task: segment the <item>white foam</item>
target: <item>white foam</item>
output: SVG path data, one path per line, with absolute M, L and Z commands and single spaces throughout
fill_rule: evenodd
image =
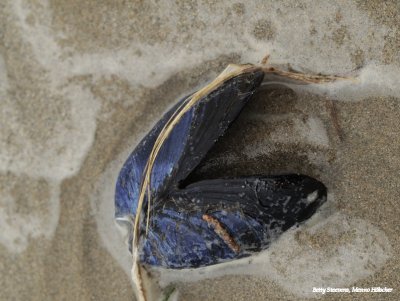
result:
M 78 171 L 93 141 L 96 128 L 96 120 L 99 104 L 88 90 L 81 85 L 72 84 L 67 81 L 71 77 L 70 70 L 60 57 L 62 51 L 56 42 L 57 36 L 50 30 L 51 20 L 51 14 L 45 1 L 39 20 L 34 25 L 26 23 L 30 12 L 30 4 L 21 0 L 12 2 L 12 7 L 23 38 L 31 47 L 35 59 L 46 72 L 37 75 L 48 84 L 40 89 L 43 94 L 43 102 L 48 101 L 50 108 L 37 116 L 37 122 L 33 119 L 34 124 L 40 124 L 43 119 L 58 119 L 53 128 L 33 130 L 34 135 L 41 137 L 39 140 L 32 137 L 32 128 L 28 128 L 20 122 L 25 121 L 16 103 L 9 99 L 0 103 L 2 113 L 2 134 L 12 138 L 14 143 L 10 143 L 5 139 L 0 139 L 0 171 L 11 171 L 17 174 L 25 174 L 35 177 L 41 177 L 60 180 L 73 175 Z M 30 102 L 29 95 L 26 95 L 26 105 Z M 0 67 L 5 67 L 0 60 Z M 42 138 L 42 132 L 47 134 Z M 56 108 L 54 113 L 52 107 Z
M 28 2 L 21 0 L 12 2 L 12 4 L 25 38 L 32 46 L 36 59 L 52 73 L 50 79 L 54 86 L 60 85 L 66 78 L 76 75 L 91 74 L 95 76 L 111 74 L 115 74 L 127 80 L 134 86 L 156 87 L 178 71 L 194 67 L 203 61 L 214 59 L 222 55 L 237 53 L 241 55 L 243 62 L 258 62 L 267 51 L 271 54 L 270 61 L 274 64 L 290 64 L 298 69 L 304 69 L 316 72 L 347 73 L 353 70 L 352 56 L 355 50 L 362 50 L 367 58 L 381 54 L 386 37 L 391 34 L 390 28 L 376 23 L 356 7 L 354 3 L 347 2 L 339 6 L 329 1 L 301 4 L 307 8 L 307 15 L 303 9 L 288 9 L 284 3 L 276 2 L 267 5 L 262 1 L 255 1 L 245 5 L 244 15 L 240 17 L 230 14 L 223 14 L 205 4 L 197 3 L 196 20 L 205 24 L 205 28 L 191 31 L 190 43 L 184 40 L 177 25 L 181 21 L 178 14 L 169 14 L 168 18 L 163 19 L 164 25 L 176 39 L 173 43 L 167 39 L 150 44 L 136 41 L 131 45 L 124 48 L 110 50 L 101 48 L 96 52 L 72 55 L 62 59 L 64 53 L 71 50 L 61 48 L 55 39 L 66 36 L 62 31 L 55 32 L 51 30 L 52 13 L 47 1 L 42 1 L 40 21 L 33 25 L 25 23 L 30 11 Z M 259 19 L 269 21 L 274 31 L 274 41 L 257 40 L 254 36 L 253 31 L 255 24 Z M 345 43 L 338 45 L 333 39 L 335 33 L 347 24 L 353 24 L 344 28 Z M 180 11 L 176 3 L 159 3 L 155 9 L 169 11 Z M 336 22 L 334 11 L 340 11 L 341 17 L 340 22 Z M 217 4 L 223 11 L 232 5 L 223 3 Z M 374 35 L 375 43 L 367 43 L 372 31 Z M 227 21 L 233 29 L 225 30 Z M 311 32 L 313 28 L 318 29 L 316 33 Z M 245 19 L 249 22 L 238 22 Z M 369 45 L 368 49 L 364 49 L 365 45 Z
M 0 172 L 10 171 L 16 174 L 24 174 L 34 177 L 42 177 L 59 181 L 76 173 L 80 168 L 81 164 L 92 144 L 96 127 L 95 117 L 98 107 L 95 103 L 91 102 L 91 95 L 80 87 L 70 85 L 62 96 L 63 102 L 54 95 L 51 101 L 57 102 L 48 106 L 48 110 L 44 110 L 36 117 L 29 117 L 34 124 L 44 125 L 43 119 L 58 120 L 50 123 L 54 128 L 36 128 L 29 124 L 22 123 L 24 113 L 17 108 L 18 104 L 11 100 L 1 101 L 1 116 L 2 134 L 4 138 L 0 139 Z M 59 110 L 58 115 L 52 110 Z
M 1 131 L 0 142 L 0 174 L 12 174 L 23 179 L 27 178 L 32 181 L 45 179 L 50 187 L 50 195 L 45 212 L 34 210 L 30 213 L 20 214 L 9 191 L 2 191 L 0 202 L 0 243 L 12 253 L 24 252 L 31 240 L 39 237 L 50 239 L 55 231 L 59 217 L 59 186 L 62 180 L 76 174 L 79 170 L 83 161 L 93 142 L 96 128 L 96 117 L 100 105 L 83 85 L 74 84 L 71 80 L 71 73 L 67 63 L 60 58 L 63 52 L 55 41 L 60 37 L 51 31 L 51 14 L 45 1 L 40 14 L 34 14 L 38 21 L 33 24 L 28 24 L 31 3 L 24 1 L 11 1 L 10 6 L 15 18 L 11 18 L 19 31 L 21 47 L 18 54 L 31 72 L 35 72 L 35 90 L 27 90 L 24 96 L 16 101 L 12 97 L 11 89 L 16 89 L 14 84 L 9 82 L 4 58 L 0 55 L 0 127 Z M 26 204 L 39 201 L 26 199 Z M 30 106 L 41 105 L 39 110 Z M 33 55 L 23 52 L 28 49 Z M 34 102 L 29 97 L 36 97 Z
M 34 210 L 30 211 L 29 214 L 19 213 L 17 208 L 16 201 L 12 195 L 11 191 L 12 187 L 8 187 L 0 191 L 0 244 L 4 246 L 10 253 L 20 253 L 26 250 L 29 243 L 32 239 L 43 238 L 50 239 L 53 235 L 58 223 L 59 215 L 59 183 L 49 183 L 49 197 L 46 203 L 46 211 L 45 213 Z M 30 199 L 25 199 L 24 202 L 29 203 Z
M 305 127 L 302 127 L 298 130 L 305 139 L 307 141 L 311 144 L 313 145 L 325 147 L 329 147 L 329 140 L 326 129 L 321 119 L 317 117 L 313 116 L 311 116 L 306 120 L 306 124 Z
M 114 209 L 115 183 L 124 161 L 131 151 L 131 147 L 119 156 L 115 161 L 111 162 L 109 166 L 102 175 L 95 187 L 95 192 L 90 200 L 91 202 L 92 211 L 97 223 L 97 227 L 102 243 L 107 250 L 120 265 L 127 275 L 131 279 L 130 275 L 132 266 L 132 256 L 129 252 L 126 237 L 122 235 L 116 225 L 114 217 L 115 207 Z
M 0 53 L 0 98 L 1 98 L 5 97 L 7 89 L 8 89 L 8 79 L 6 65 L 3 57 Z
M 252 20 L 265 19 L 271 22 L 276 31 L 274 40 L 263 43 L 253 38 L 250 27 L 246 35 L 250 48 L 257 49 L 259 53 L 269 49 L 271 56 L 271 62 L 279 64 L 285 64 L 289 63 L 296 67 L 306 68 L 315 72 L 320 72 L 345 73 L 355 69 L 352 60 L 352 53 L 359 48 L 364 52 L 366 61 L 370 57 L 377 57 L 381 54 L 385 41 L 385 35 L 390 34 L 390 29 L 374 22 L 362 11 L 357 8 L 355 3 L 349 1 L 339 4 L 329 1 L 320 1 L 316 2 L 300 1 L 298 8 L 292 7 L 288 8 L 287 4 L 282 2 L 264 3 L 256 1 L 246 4 L 246 20 Z M 334 41 L 335 33 L 343 31 L 345 39 L 341 45 Z M 342 19 L 337 23 L 334 16 L 336 11 L 340 12 Z M 371 33 L 374 33 L 374 43 L 370 44 Z M 301 5 L 307 9 L 301 9 Z M 368 44 L 368 49 L 364 46 Z

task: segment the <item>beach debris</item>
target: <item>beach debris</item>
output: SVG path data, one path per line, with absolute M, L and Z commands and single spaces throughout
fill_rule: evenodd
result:
M 218 179 L 206 179 L 192 183 L 182 184 L 239 114 L 242 109 L 260 87 L 271 82 L 298 84 L 315 84 L 335 81 L 340 77 L 320 75 L 308 75 L 266 66 L 268 56 L 260 67 L 252 64 L 230 65 L 214 80 L 199 90 L 179 100 L 157 123 L 131 154 L 121 169 L 116 185 L 115 204 L 115 216 L 117 223 L 128 228 L 130 235 L 129 247 L 133 257 L 132 276 L 136 286 L 139 300 L 147 300 L 143 279 L 146 265 L 176 269 L 201 267 L 249 256 L 266 248 L 286 230 L 308 219 L 326 200 L 327 189 L 320 181 L 304 175 L 294 174 L 271 176 L 266 175 Z

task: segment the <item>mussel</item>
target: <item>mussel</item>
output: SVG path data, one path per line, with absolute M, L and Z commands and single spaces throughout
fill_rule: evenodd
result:
M 273 176 L 259 175 L 245 177 L 214 179 L 206 179 L 189 184 L 185 180 L 224 133 L 262 84 L 269 80 L 287 81 L 302 84 L 334 81 L 335 77 L 306 75 L 293 72 L 281 71 L 271 67 L 247 65 L 231 65 L 213 81 L 200 90 L 181 99 L 164 115 L 130 155 L 121 169 L 116 185 L 115 202 L 115 217 L 118 223 L 128 225 L 130 231 L 130 249 L 138 264 L 156 266 L 175 269 L 193 268 L 215 264 L 248 256 L 267 248 L 281 234 L 288 229 L 308 219 L 327 199 L 327 189 L 321 182 L 306 175 L 290 174 Z

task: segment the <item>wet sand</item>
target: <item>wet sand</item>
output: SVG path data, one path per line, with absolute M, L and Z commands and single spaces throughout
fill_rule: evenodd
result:
M 400 75 L 400 7 L 396 1 L 318 2 L 301 1 L 294 5 L 287 2 L 192 2 L 178 1 L 174 3 L 87 1 L 51 1 L 43 3 L 0 0 L 0 276 L 0 300 L 134 300 L 129 274 L 129 254 L 112 222 L 113 206 L 112 191 L 118 169 L 130 151 L 175 100 L 209 81 L 229 63 L 259 62 L 266 52 L 271 54 L 271 63 L 310 72 L 332 74 L 364 75 L 363 84 L 337 96 L 339 86 L 330 90 L 277 86 L 269 86 L 260 91 L 191 178 L 296 172 L 311 175 L 323 181 L 329 189 L 330 199 L 318 220 L 286 235 L 268 255 L 270 270 L 244 275 L 224 275 L 211 271 L 208 279 L 187 283 L 176 283 L 181 300 L 286 300 L 306 300 L 319 297 L 324 300 L 399 300 L 400 250 L 399 230 L 400 158 L 400 94 L 396 82 Z M 392 293 L 325 294 L 310 293 L 314 282 L 325 286 L 360 287 L 386 286 L 394 289 Z

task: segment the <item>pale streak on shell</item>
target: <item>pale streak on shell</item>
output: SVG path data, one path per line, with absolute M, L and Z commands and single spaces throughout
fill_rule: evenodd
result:
M 236 242 L 234 239 L 226 230 L 217 219 L 209 215 L 205 214 L 202 217 L 204 221 L 206 221 L 209 225 L 213 227 L 216 233 L 235 253 L 239 253 L 240 251 L 240 247 Z

